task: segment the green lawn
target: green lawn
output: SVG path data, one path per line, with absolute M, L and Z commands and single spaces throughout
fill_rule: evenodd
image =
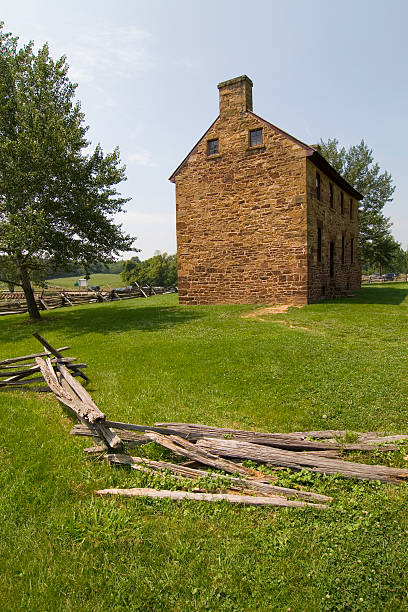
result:
M 177 486 L 171 476 L 153 478 L 124 470 L 114 470 L 83 456 L 82 449 L 92 441 L 68 436 L 71 425 L 52 396 L 18 392 L 0 393 L 0 610 L 49 611 L 215 611 L 266 610 L 287 611 L 407 611 L 408 517 L 408 485 L 382 485 L 302 473 L 280 473 L 278 483 L 299 484 L 334 496 L 332 507 L 326 512 L 315 510 L 239 508 L 222 504 L 93 498 L 92 490 L 114 486 Z M 55 345 L 72 344 L 71 354 L 88 363 L 89 390 L 98 405 L 112 419 L 152 424 L 156 421 L 183 421 L 270 431 L 337 428 L 367 431 L 408 432 L 408 383 L 407 360 L 408 284 L 363 288 L 355 299 L 328 301 L 259 320 L 240 317 L 253 306 L 179 307 L 175 295 L 60 309 L 43 313 L 42 323 L 31 325 L 23 314 L 0 319 L 0 359 L 37 350 L 39 345 L 29 335 L 36 329 Z M 367 461 L 406 466 L 407 447 L 394 455 L 365 457 Z M 151 444 L 142 450 L 154 458 L 162 453 Z
M 99 286 L 103 289 L 104 288 L 112 289 L 113 288 L 123 287 L 124 285 L 120 274 L 105 274 L 99 273 L 97 274 L 91 274 L 89 282 L 89 286 Z M 65 278 L 48 279 L 46 282 L 49 287 L 60 287 L 66 289 L 74 289 L 74 285 L 78 280 L 79 277 L 63 277 Z

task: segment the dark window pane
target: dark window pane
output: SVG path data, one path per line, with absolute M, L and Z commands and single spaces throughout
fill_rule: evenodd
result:
M 333 188 L 333 184 L 330 183 L 330 207 L 333 208 L 334 201 Z
M 353 201 L 350 197 L 350 219 L 354 218 L 353 217 Z
M 258 129 L 256 130 L 251 130 L 250 133 L 250 146 L 254 146 L 262 144 L 262 129 Z
M 330 242 L 330 246 L 329 255 L 330 255 L 329 262 L 329 268 L 330 278 L 333 278 L 334 276 L 334 264 L 335 250 L 335 246 L 334 242 Z
M 341 210 L 341 214 L 344 214 L 344 196 L 343 192 L 341 192 L 340 197 Z
M 218 139 L 208 140 L 208 155 L 213 155 L 218 153 Z
M 322 231 L 321 227 L 318 227 L 317 232 L 317 261 L 320 263 L 322 260 Z
M 320 174 L 316 172 L 316 196 L 318 200 L 320 200 L 321 194 L 321 179 Z

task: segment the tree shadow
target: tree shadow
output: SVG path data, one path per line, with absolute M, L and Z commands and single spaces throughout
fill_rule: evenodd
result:
M 69 343 L 69 338 L 90 333 L 105 335 L 115 332 L 122 332 L 140 330 L 151 332 L 172 328 L 184 324 L 202 317 L 202 313 L 195 309 L 177 306 L 155 305 L 140 307 L 122 306 L 118 308 L 111 308 L 109 304 L 96 304 L 89 307 L 67 307 L 42 314 L 42 319 L 38 322 L 32 323 L 27 319 L 21 318 L 28 315 L 20 315 L 18 321 L 15 317 L 7 329 L 0 329 L 0 339 L 3 335 L 5 340 L 11 335 L 15 342 L 28 337 L 36 330 L 46 338 L 48 330 L 54 335 L 60 332 L 61 338 L 65 338 L 65 343 Z
M 403 286 L 398 287 L 394 285 L 392 286 L 387 285 L 377 286 L 364 286 L 355 293 L 355 297 L 326 300 L 323 303 L 330 304 L 336 304 L 340 305 L 345 304 L 356 304 L 399 305 L 405 300 L 408 295 L 408 287 L 406 283 L 403 283 Z

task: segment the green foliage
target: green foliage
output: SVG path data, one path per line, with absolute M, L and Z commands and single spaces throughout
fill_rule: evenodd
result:
M 340 147 L 336 138 L 320 142 L 320 152 L 329 162 L 357 191 L 363 195 L 363 199 L 360 203 L 359 208 L 360 242 L 360 257 L 363 267 L 375 266 L 380 270 L 389 263 L 398 250 L 399 245 L 392 236 L 390 232 L 391 222 L 383 213 L 384 206 L 391 201 L 395 188 L 391 174 L 386 171 L 382 172 L 378 163 L 374 161 L 373 151 L 366 144 L 363 139 L 358 145 L 351 146 L 347 151 L 345 147 Z
M 120 166 L 119 149 L 105 155 L 98 144 L 91 154 L 85 151 L 90 143 L 85 138 L 87 130 L 79 102 L 75 101 L 75 85 L 68 79 L 68 67 L 65 57 L 55 60 L 51 58 L 47 43 L 35 53 L 33 42 L 18 48 L 18 39 L 4 32 L 0 23 L 0 254 L 10 264 L 2 280 L 18 282 L 25 290 L 31 316 L 35 315 L 29 300 L 34 271 L 42 270 L 44 266 L 67 267 L 75 262 L 85 267 L 95 261 L 110 261 L 121 251 L 132 249 L 133 239 L 111 220 L 113 215 L 121 211 L 127 199 L 120 196 L 115 186 L 125 179 L 125 169 Z
M 161 253 L 157 251 L 152 258 L 145 260 L 141 262 L 136 256 L 129 260 L 123 263 L 122 278 L 125 283 L 131 285 L 134 281 L 141 285 L 169 287 L 177 285 L 177 255 L 169 255 L 166 253 Z

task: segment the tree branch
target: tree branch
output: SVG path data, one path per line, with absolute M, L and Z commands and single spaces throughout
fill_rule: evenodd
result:
M 16 281 L 12 280 L 8 280 L 1 277 L 0 278 L 0 282 L 3 282 L 7 284 L 11 284 L 16 285 L 20 287 L 22 287 L 22 284 Z

